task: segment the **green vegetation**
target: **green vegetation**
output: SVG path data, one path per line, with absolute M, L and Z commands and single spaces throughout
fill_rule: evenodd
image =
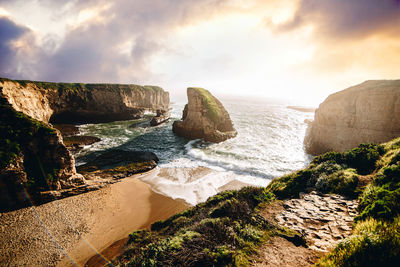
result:
M 56 162 L 48 162 L 44 163 L 41 159 L 46 158 L 46 148 L 50 145 L 46 143 L 46 139 L 56 134 L 55 130 L 44 124 L 27 116 L 20 112 L 15 111 L 5 98 L 0 98 L 0 168 L 3 169 L 8 165 L 13 163 L 19 155 L 24 156 L 24 168 L 27 175 L 27 182 L 24 184 L 29 188 L 43 187 L 47 188 L 49 183 L 58 180 L 58 174 L 60 167 Z
M 359 196 L 359 203 L 358 207 L 359 215 L 355 218 L 354 233 L 342 242 L 330 253 L 325 257 L 320 260 L 317 266 L 396 266 L 400 260 L 400 161 L 399 153 L 400 142 L 400 138 L 384 144 L 378 148 L 379 157 L 377 158 L 375 152 L 370 152 L 361 157 L 367 162 L 367 169 L 371 170 L 369 174 L 372 178 L 371 183 L 367 185 Z M 370 167 L 375 160 L 375 168 Z M 361 169 L 365 171 L 366 167 Z M 360 160 L 357 164 L 361 164 Z
M 344 153 L 333 152 L 329 152 L 323 155 L 315 157 L 307 168 L 273 180 L 269 186 L 275 195 L 281 198 L 298 197 L 299 193 L 311 190 L 316 190 L 322 193 L 335 193 L 344 195 L 350 197 L 355 197 L 360 193 L 356 190 L 359 180 L 358 176 L 367 174 L 375 170 L 377 162 L 385 152 L 384 146 L 371 144 L 361 144 L 360 146 Z
M 184 212 L 175 215 L 164 221 L 160 221 L 153 224 L 150 231 L 143 230 L 132 233 L 125 252 L 123 256 L 119 258 L 117 264 L 133 266 L 180 266 L 184 265 L 195 266 L 247 266 L 252 255 L 257 254 L 257 246 L 272 235 L 278 235 L 291 239 L 297 233 L 271 224 L 258 214 L 257 208 L 273 200 L 273 195 L 264 188 L 258 188 L 246 187 L 239 191 L 226 191 L 208 199 L 205 203 L 200 204 Z
M 315 266 L 393 266 L 400 261 L 400 138 L 382 145 L 364 144 L 345 153 L 330 152 L 315 158 L 307 168 L 276 179 L 266 188 L 257 188 L 247 187 L 238 191 L 225 191 L 210 198 L 205 202 L 163 221 L 153 223 L 151 231 L 145 230 L 132 233 L 125 252 L 115 263 L 132 266 L 162 266 L 166 265 L 211 266 L 248 266 L 252 257 L 257 254 L 258 246 L 273 236 L 278 235 L 305 245 L 305 241 L 297 233 L 271 223 L 258 214 L 258 210 L 275 200 L 298 197 L 299 193 L 314 190 L 324 193 L 335 193 L 354 198 L 359 198 L 359 215 L 355 218 L 354 233 L 343 241 L 327 255 L 321 259 Z M 358 182 L 364 177 L 372 181 L 367 185 Z
M 400 218 L 398 215 L 391 224 L 390 223 L 369 218 L 356 224 L 354 228 L 354 233 L 334 248 L 332 252 L 318 262 L 315 266 L 397 266 L 400 261 Z
M 148 86 L 150 85 L 143 86 L 131 84 L 112 84 L 100 83 L 96 84 L 74 83 L 57 83 L 37 81 L 23 80 L 12 80 L 5 78 L 0 78 L 0 82 L 10 81 L 14 82 L 18 82 L 21 86 L 25 86 L 31 83 L 35 85 L 40 88 L 47 90 L 56 90 L 60 93 L 65 92 L 78 92 L 95 90 L 116 91 L 122 90 L 125 91 L 145 91 L 150 90 L 148 91 L 159 92 L 164 90 L 160 87 L 156 86 Z
M 189 89 L 193 89 L 197 91 L 202 97 L 203 105 L 205 106 L 206 110 L 206 116 L 212 121 L 216 123 L 219 123 L 219 118 L 221 117 L 222 113 L 220 108 L 220 104 L 217 101 L 211 94 L 208 90 L 202 88 L 192 87 Z

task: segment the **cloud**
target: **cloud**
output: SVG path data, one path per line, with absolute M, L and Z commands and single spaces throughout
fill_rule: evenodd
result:
M 330 39 L 355 39 L 367 37 L 376 34 L 382 34 L 391 35 L 400 33 L 400 0 L 382 0 L 378 1 L 374 0 L 300 0 L 298 8 L 291 20 L 278 26 L 278 30 L 283 31 L 293 30 L 306 25 L 313 25 L 316 33 L 319 37 Z
M 48 49 L 31 44 L 37 58 L 36 62 L 27 62 L 23 64 L 33 64 L 30 69 L 36 69 L 36 74 L 28 78 L 57 81 L 106 82 L 104 81 L 146 83 L 153 74 L 149 66 L 153 56 L 161 51 L 168 50 L 170 45 L 163 41 L 173 32 L 180 27 L 206 19 L 229 7 L 229 0 L 155 0 L 151 1 L 143 0 L 134 1 L 126 0 L 109 1 L 99 0 L 84 1 L 80 0 L 69 2 L 70 6 L 66 9 L 66 1 L 55 1 L 39 0 L 38 4 L 53 8 L 55 13 L 64 8 L 69 14 L 83 15 L 84 20 L 78 19 L 76 24 L 69 25 L 68 31 L 56 49 Z M 2 69 L 0 75 L 5 75 L 14 71 L 9 69 Z M 54 44 L 51 37 L 47 35 L 47 43 Z M 122 44 L 131 45 L 121 49 Z M 24 73 L 20 73 L 21 78 L 24 78 Z M 9 4 L 13 4 L 8 1 L 2 1 Z M 23 61 L 20 57 L 18 60 Z
M 18 51 L 18 47 L 16 47 L 15 43 L 30 30 L 24 26 L 18 25 L 8 18 L 6 17 L 0 17 L 0 53 L 1 57 L 0 64 L 0 72 L 6 76 L 11 76 L 17 71 L 15 61 L 17 57 Z

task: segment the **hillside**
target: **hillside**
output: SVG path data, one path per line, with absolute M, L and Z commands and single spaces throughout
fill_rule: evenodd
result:
M 313 264 L 320 266 L 393 266 L 400 258 L 400 138 L 381 145 L 365 144 L 343 153 L 331 152 L 315 158 L 306 169 L 275 179 L 267 188 L 257 188 L 247 187 L 237 191 L 226 191 L 212 197 L 205 202 L 163 221 L 155 222 L 150 230 L 137 231 L 131 234 L 123 255 L 115 260 L 115 264 L 134 266 L 182 266 L 244 266 L 258 264 L 270 266 L 295 266 Z M 288 223 L 295 209 L 309 210 L 311 214 L 321 213 L 319 224 L 330 228 L 336 215 L 341 216 L 349 222 L 347 228 L 336 233 L 332 231 L 325 231 L 327 244 L 319 245 L 318 229 L 306 232 L 297 224 Z M 316 208 L 314 211 L 307 200 L 311 198 Z M 285 216 L 281 216 L 286 210 L 292 211 Z M 323 215 L 327 210 L 329 215 Z

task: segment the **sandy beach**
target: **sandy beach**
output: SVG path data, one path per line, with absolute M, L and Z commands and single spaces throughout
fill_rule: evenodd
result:
M 0 213 L 0 266 L 19 266 L 23 265 L 36 266 L 82 266 L 94 255 L 113 245 L 114 243 L 127 237 L 129 233 L 135 230 L 145 228 L 155 221 L 166 218 L 189 207 L 184 201 L 172 199 L 152 191 L 149 185 L 137 179 L 152 174 L 152 170 L 148 173 L 133 176 L 99 190 L 55 201 L 39 206 L 26 208 L 6 213 Z

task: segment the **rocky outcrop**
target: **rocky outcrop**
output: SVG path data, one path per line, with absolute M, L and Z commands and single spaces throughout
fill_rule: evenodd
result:
M 56 83 L 25 81 L 15 81 L 4 78 L 0 80 L 0 87 L 3 87 L 2 92 L 14 109 L 40 121 L 47 122 L 70 123 L 91 123 L 132 119 L 142 116 L 145 110 L 154 111 L 159 110 L 168 111 L 169 105 L 169 93 L 156 86 L 146 86 L 119 84 L 91 84 L 69 83 Z
M 400 136 L 400 80 L 378 80 L 374 81 L 367 81 L 331 95 L 320 105 L 315 114 L 315 120 L 308 127 L 304 143 L 308 153 L 316 155 L 329 151 L 334 151 L 343 152 L 362 143 L 380 143 L 385 142 L 394 138 Z
M 20 207 L 30 203 L 30 201 L 37 202 L 37 193 L 41 191 L 51 189 L 58 190 L 64 188 L 68 188 L 85 182 L 83 176 L 76 172 L 74 159 L 62 142 L 61 134 L 56 130 L 43 123 L 31 118 L 20 112 L 15 111 L 5 98 L 0 93 L 0 134 L 1 138 L 0 143 L 0 209 L 3 210 Z
M 233 126 L 232 122 L 228 113 L 219 100 L 212 96 L 210 92 L 201 88 L 188 88 L 187 91 L 188 99 L 188 103 L 184 108 L 182 120 L 173 122 L 173 132 L 178 135 L 190 139 L 197 139 L 202 138 L 206 141 L 215 142 L 221 142 L 234 137 L 238 134 L 237 133 Z
M 168 121 L 170 119 L 170 115 L 168 111 L 158 110 L 157 109 L 156 116 L 153 117 L 150 122 L 150 126 L 156 126 Z
M 74 158 L 63 143 L 63 139 L 59 131 L 53 128 L 49 122 L 82 123 L 121 120 L 139 117 L 146 111 L 168 111 L 169 105 L 169 94 L 159 87 L 153 86 L 124 85 L 118 84 L 76 84 L 23 81 L 16 81 L 0 78 L 0 141 L 0 190 L 1 210 L 7 210 L 17 208 L 32 203 L 39 203 L 44 200 L 42 196 L 44 192 L 58 190 L 67 190 L 77 186 L 87 190 L 86 179 L 76 172 Z M 67 144 L 75 146 L 79 143 L 95 142 L 99 140 L 92 137 L 69 137 Z M 131 166 L 135 171 L 152 168 L 156 163 L 152 163 L 150 167 L 143 167 Z M 76 129 L 69 127 L 60 127 L 71 134 L 76 133 Z M 123 171 L 128 174 L 133 171 L 127 167 Z M 29 192 L 29 198 L 24 192 Z

